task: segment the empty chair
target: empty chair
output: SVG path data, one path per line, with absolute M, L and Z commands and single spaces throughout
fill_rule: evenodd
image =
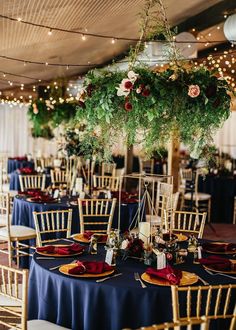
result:
M 30 227 L 14 225 L 10 225 L 10 198 L 8 193 L 0 193 L 0 213 L 6 217 L 6 225 L 0 228 L 0 239 L 1 243 L 7 242 L 8 248 L 7 250 L 0 248 L 0 252 L 3 253 L 8 254 L 8 259 L 10 267 L 12 263 L 13 253 L 14 251 L 14 257 L 16 258 L 17 266 L 19 266 L 19 258 L 23 256 L 27 256 L 30 254 L 24 249 L 27 248 L 28 250 L 29 246 L 24 241 L 30 240 L 36 238 L 36 231 Z
M 139 161 L 140 173 L 142 173 L 153 174 L 154 172 L 154 159 L 146 160 L 144 160 L 139 157 Z
M 66 170 L 55 169 L 50 171 L 51 180 L 53 188 L 57 188 L 61 185 L 67 186 L 68 184 L 68 174 Z
M 185 287 L 171 286 L 172 297 L 173 315 L 173 321 L 183 321 L 195 319 L 200 319 L 202 315 L 206 315 L 208 319 L 227 319 L 231 320 L 228 330 L 235 330 L 236 324 L 236 307 L 235 302 L 236 284 L 230 284 L 226 285 L 200 286 L 191 286 Z
M 188 201 L 191 207 L 191 203 L 192 203 L 194 208 L 199 212 L 207 212 L 208 216 L 208 221 L 210 221 L 211 213 L 211 195 L 206 193 L 198 192 L 198 186 L 199 178 L 202 173 L 202 169 L 197 169 L 196 173 L 192 173 L 192 181 L 188 181 L 187 177 L 185 181 L 188 186 L 186 184 L 185 188 L 185 192 L 183 198 L 184 202 Z M 191 187 L 189 186 L 189 182 L 192 186 L 192 190 L 191 192 Z M 183 202 L 182 201 L 182 205 L 181 210 L 183 206 Z M 183 174 L 183 169 L 182 172 Z
M 80 233 L 83 234 L 86 230 L 91 230 L 94 232 L 109 233 L 111 229 L 112 222 L 116 203 L 116 198 L 112 199 L 78 199 L 79 214 L 80 224 Z
M 206 218 L 206 213 L 187 212 L 181 211 L 175 211 L 171 213 L 171 216 L 168 211 L 169 210 L 164 210 L 165 217 L 164 226 L 165 230 L 171 230 L 174 234 L 174 232 L 179 233 L 186 233 L 195 235 L 199 238 L 202 238 L 204 230 Z
M 45 190 L 45 186 L 46 176 L 44 175 L 19 175 L 20 187 L 22 192 L 23 192 L 28 189 L 36 189 Z
M 116 174 L 116 165 L 117 167 L 116 163 L 102 163 L 102 168 L 101 175 L 104 176 L 109 176 L 107 175 L 115 176 Z
M 94 175 L 93 178 L 93 187 L 97 190 L 105 190 L 118 191 L 120 186 L 122 185 L 122 177 L 106 176 L 102 176 Z
M 37 246 L 41 246 L 45 243 L 54 242 L 63 237 L 69 238 L 71 235 L 72 211 L 72 208 L 67 210 L 57 210 L 38 212 L 33 212 L 33 215 L 35 224 L 37 239 Z
M 28 270 L 19 270 L 1 265 L 0 266 L 0 279 L 1 283 L 0 290 L 0 324 L 8 328 L 14 329 L 25 330 L 39 330 L 43 329 L 52 330 L 69 330 L 65 328 L 44 320 L 33 320 L 27 321 L 27 315 L 28 285 Z

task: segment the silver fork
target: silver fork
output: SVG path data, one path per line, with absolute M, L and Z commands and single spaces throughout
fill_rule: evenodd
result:
M 206 269 L 204 269 L 206 272 L 213 276 L 215 276 L 219 275 L 223 276 L 236 280 L 236 277 L 221 273 L 214 273 Z
M 55 270 L 66 264 L 66 263 L 62 264 L 61 264 L 57 266 L 49 268 L 49 270 Z M 68 264 L 71 264 L 76 263 L 77 260 L 73 260 L 73 261 Z
M 137 281 L 139 281 L 142 287 L 142 288 L 146 288 L 147 287 L 142 281 L 140 277 L 139 273 L 135 272 L 134 275 L 134 279 Z
M 198 279 L 205 285 L 209 285 L 209 283 L 202 278 L 198 276 Z

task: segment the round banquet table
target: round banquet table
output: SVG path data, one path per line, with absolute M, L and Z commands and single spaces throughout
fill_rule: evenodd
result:
M 8 159 L 8 174 L 12 173 L 13 172 L 18 169 L 28 167 L 34 169 L 34 161 L 28 161 L 24 159 L 20 160 L 14 159 Z
M 20 188 L 19 173 L 20 174 L 17 170 L 13 172 L 10 175 L 10 190 L 18 191 L 22 190 Z M 49 174 L 46 175 L 46 180 L 45 187 L 47 188 L 51 183 L 51 178 Z M 24 175 L 23 173 L 22 175 Z
M 124 261 L 118 258 L 116 268 L 117 272 L 122 274 L 122 275 L 97 284 L 95 279 L 82 278 L 77 278 L 65 275 L 56 270 L 50 271 L 49 268 L 55 266 L 72 262 L 74 258 L 46 259 L 48 260 L 37 259 L 36 253 L 31 264 L 29 279 L 29 304 L 28 315 L 29 319 L 44 319 L 69 328 L 73 330 L 120 330 L 127 327 L 134 329 L 141 327 L 172 320 L 172 309 L 171 292 L 170 287 L 164 287 L 147 284 L 147 288 L 143 289 L 138 281 L 134 281 L 134 272 L 144 273 L 146 266 L 139 261 L 132 259 L 128 259 Z M 203 270 L 202 266 L 190 263 L 181 265 L 178 268 L 196 273 L 211 284 L 223 284 L 236 283 L 236 279 L 234 280 L 221 276 L 211 276 Z M 88 255 L 86 251 L 78 260 L 104 260 L 105 256 L 104 247 L 99 246 L 98 255 Z M 218 330 L 227 329 L 225 322 L 222 328 L 222 321 L 217 321 L 217 324 L 214 323 L 214 330 Z M 200 281 L 196 285 L 201 285 Z

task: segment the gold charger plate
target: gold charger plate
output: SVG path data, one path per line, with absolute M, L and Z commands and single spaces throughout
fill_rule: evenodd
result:
M 182 271 L 182 278 L 181 278 L 179 286 L 184 286 L 191 285 L 197 282 L 198 282 L 198 277 L 196 274 L 184 271 Z M 148 283 L 161 286 L 170 286 L 171 284 L 167 280 L 159 278 L 152 277 L 148 274 L 147 273 L 143 273 L 141 276 L 142 280 Z
M 177 241 L 179 242 L 183 241 L 187 241 L 188 239 L 189 238 L 185 235 L 181 234 L 173 234 L 177 236 Z
M 76 256 L 81 254 L 85 251 L 75 252 L 76 253 L 66 255 L 56 254 L 51 253 L 50 255 L 50 253 L 37 251 L 37 247 L 36 250 L 37 254 L 44 255 L 42 256 L 55 257 L 62 258 Z M 58 247 L 62 247 L 66 245 L 60 244 L 56 245 L 52 245 Z
M 83 234 L 74 234 L 76 235 L 72 236 L 74 240 L 82 243 L 91 243 L 89 242 L 91 241 L 86 238 L 84 238 Z M 107 239 L 103 241 L 99 241 L 96 243 L 100 244 L 104 244 L 106 243 Z
M 215 254 L 223 254 L 221 255 L 235 254 L 236 252 L 236 250 L 227 251 L 217 252 L 219 251 L 214 251 L 206 249 L 203 248 L 203 251 L 208 253 Z M 215 242 L 212 244 L 226 244 L 228 243 L 220 242 Z
M 234 270 L 229 271 L 225 270 L 217 270 L 213 268 L 210 266 L 208 266 L 204 265 L 203 267 L 208 270 L 218 273 L 232 274 L 236 274 L 236 269 Z M 230 259 L 231 263 L 236 264 L 236 260 L 234 260 Z M 236 280 L 236 277 L 235 278 Z
M 81 278 L 91 278 L 104 277 L 110 275 L 115 271 L 114 269 L 104 272 L 100 274 L 91 274 L 87 273 L 83 274 L 69 274 L 69 270 L 77 266 L 77 264 L 68 264 L 61 266 L 59 269 L 60 272 L 66 275 Z

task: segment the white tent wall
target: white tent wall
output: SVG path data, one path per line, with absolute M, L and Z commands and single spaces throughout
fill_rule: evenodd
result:
M 0 104 L 0 152 L 7 152 L 10 157 L 22 156 L 29 153 L 33 155 L 40 151 L 45 156 L 52 154 L 56 154 L 57 147 L 55 141 L 50 141 L 40 138 L 35 139 L 31 137 L 30 129 L 30 123 L 27 114 L 28 107 L 25 105 L 20 106 L 16 105 L 11 106 L 8 104 Z

